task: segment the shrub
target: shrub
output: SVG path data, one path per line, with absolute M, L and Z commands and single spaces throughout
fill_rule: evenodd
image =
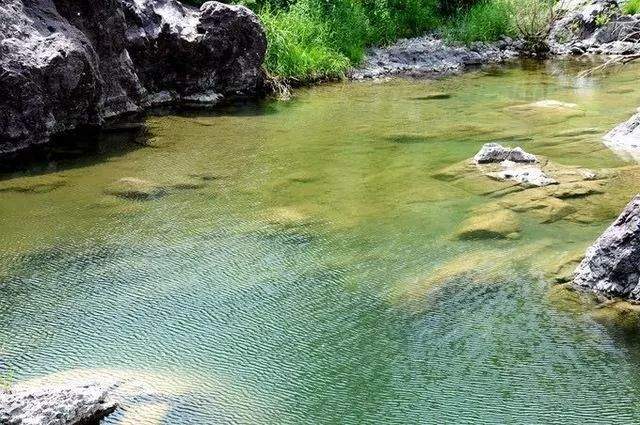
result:
M 624 4 L 623 9 L 624 13 L 628 14 L 633 15 L 640 13 L 640 0 L 629 0 Z

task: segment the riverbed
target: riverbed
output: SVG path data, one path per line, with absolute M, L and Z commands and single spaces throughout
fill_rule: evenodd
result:
M 460 240 L 454 232 L 471 212 L 496 199 L 437 177 L 439 171 L 472 157 L 484 143 L 495 141 L 527 150 L 559 164 L 612 170 L 636 164 L 606 148 L 601 137 L 640 106 L 639 66 L 631 66 L 608 76 L 578 77 L 585 64 L 558 60 L 540 64 L 527 62 L 479 70 L 436 81 L 394 79 L 389 81 L 345 82 L 298 90 L 293 101 L 230 105 L 210 113 L 172 114 L 148 118 L 145 132 L 78 137 L 74 144 L 93 148 L 76 156 L 78 146 L 61 146 L 23 172 L 6 173 L 0 181 L 0 360 L 3 382 L 17 382 L 52 373 L 140 377 L 163 390 L 160 395 L 138 397 L 128 410 L 115 412 L 105 424 L 298 423 L 585 423 L 592 422 L 627 423 L 640 421 L 640 344 L 636 329 L 597 320 L 587 308 L 567 307 L 550 297 L 549 268 L 562 255 L 586 249 L 639 189 L 640 184 L 616 184 L 611 192 L 591 196 L 589 213 L 548 223 L 522 213 L 519 238 Z M 549 99 L 576 104 L 579 115 L 514 115 L 511 107 Z M 159 189 L 145 200 L 112 190 L 123 177 Z

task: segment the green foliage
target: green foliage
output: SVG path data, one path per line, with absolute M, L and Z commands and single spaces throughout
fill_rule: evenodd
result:
M 624 4 L 623 9 L 624 13 L 632 15 L 639 14 L 640 12 L 640 0 L 629 0 Z
M 265 27 L 269 43 L 265 66 L 271 74 L 291 79 L 306 80 L 341 75 L 350 65 L 349 59 L 344 55 L 335 49 L 331 48 L 330 29 L 327 24 L 311 17 L 297 4 L 289 12 L 273 11 L 269 8 L 265 8 L 260 14 L 261 19 Z
M 511 4 L 505 0 L 485 0 L 474 5 L 467 11 L 450 21 L 445 29 L 445 33 L 449 39 L 469 43 L 476 41 L 482 41 L 487 42 L 494 41 L 505 35 L 513 36 L 516 31 L 513 18 L 514 10 Z

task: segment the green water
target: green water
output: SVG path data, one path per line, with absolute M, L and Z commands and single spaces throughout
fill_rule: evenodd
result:
M 563 164 L 609 169 L 628 165 L 602 145 L 601 137 L 615 124 L 628 118 L 640 103 L 639 67 L 631 67 L 605 78 L 578 78 L 579 64 L 552 62 L 539 66 L 528 64 L 475 72 L 435 82 L 398 80 L 327 85 L 297 92 L 293 102 L 227 107 L 211 115 L 166 116 L 149 119 L 147 136 L 111 136 L 90 154 L 75 159 L 38 162 L 27 173 L 7 175 L 0 183 L 0 354 L 5 374 L 14 382 L 60 371 L 94 369 L 149 376 L 177 389 L 162 396 L 137 399 L 127 412 L 119 411 L 105 423 L 120 424 L 141 405 L 160 405 L 163 413 L 137 423 L 190 424 L 227 423 L 287 424 L 310 423 L 623 423 L 640 422 L 640 342 L 633 331 L 597 323 L 587 311 L 567 311 L 549 301 L 544 267 L 568 251 L 585 248 L 608 224 L 612 211 L 589 225 L 565 220 L 545 225 L 523 215 L 522 237 L 517 240 L 460 241 L 451 236 L 470 210 L 491 200 L 432 176 L 439 170 L 472 156 L 483 143 L 499 139 Z M 508 114 L 506 107 L 546 99 L 576 103 L 586 114 L 568 119 L 535 119 Z M 171 189 L 166 197 L 147 201 L 122 199 L 104 193 L 116 180 L 126 177 L 140 178 Z M 617 212 L 640 187 L 629 183 L 604 200 Z M 453 273 L 427 289 L 423 282 L 449 268 L 472 263 L 477 274 Z M 425 100 L 426 93 L 450 93 L 450 98 Z M 564 135 L 568 130 L 596 128 L 580 135 Z

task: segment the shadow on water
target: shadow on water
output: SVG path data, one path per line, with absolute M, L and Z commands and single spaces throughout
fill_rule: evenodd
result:
M 141 128 L 123 131 L 103 132 L 84 130 L 55 137 L 47 144 L 34 146 L 17 152 L 5 155 L 0 161 L 0 180 L 8 179 L 22 175 L 35 175 L 51 173 L 73 168 L 85 167 L 90 166 L 144 147 L 147 135 L 146 128 Z
M 144 123 L 138 123 L 139 117 L 134 122 L 125 121 L 117 123 L 117 129 L 106 131 L 87 128 L 52 137 L 49 143 L 33 146 L 17 152 L 0 155 L 0 181 L 24 175 L 39 175 L 71 169 L 91 166 L 142 148 L 155 148 L 150 141 L 152 137 Z M 213 109 L 207 109 L 191 107 L 175 107 L 155 108 L 149 112 L 149 116 L 174 115 L 187 118 L 220 117 L 226 116 L 239 117 L 259 116 L 276 114 L 293 104 L 266 100 L 257 101 L 252 99 L 231 101 L 217 106 Z M 215 124 L 205 124 L 199 121 L 194 121 L 194 125 L 214 126 Z

